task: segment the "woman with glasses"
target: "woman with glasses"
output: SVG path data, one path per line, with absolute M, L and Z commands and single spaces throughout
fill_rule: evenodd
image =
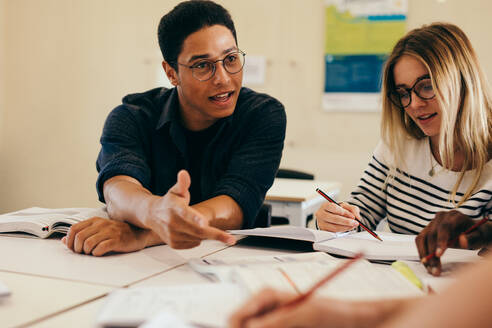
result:
M 390 229 L 397 233 L 417 234 L 418 249 L 422 257 L 437 250 L 437 257 L 426 265 L 433 274 L 440 274 L 439 256 L 447 246 L 480 247 L 492 241 L 492 227 L 490 221 L 466 236 L 461 234 L 482 217 L 491 219 L 492 211 L 492 96 L 473 49 L 465 34 L 457 27 L 450 24 L 436 23 L 411 31 L 397 43 L 386 64 L 383 75 L 383 96 L 382 139 L 350 200 L 339 207 L 330 203 L 323 204 L 316 213 L 318 228 L 331 231 L 344 231 L 357 227 L 356 217 L 374 229 L 380 220 L 387 216 Z M 244 327 L 266 328 L 279 327 L 464 327 L 484 327 L 492 324 L 486 305 L 491 302 L 492 285 L 487 282 L 492 272 L 492 256 L 464 273 L 453 286 L 441 295 L 418 299 L 401 299 L 370 301 L 350 301 L 321 298 L 314 296 L 294 306 L 283 306 L 297 295 L 268 289 L 264 290 L 244 304 L 230 319 L 230 326 L 235 328 Z M 456 236 L 460 236 L 459 245 L 448 245 Z
M 424 264 L 433 275 L 440 275 L 440 256 L 448 246 L 459 246 L 469 248 L 480 248 L 488 240 L 492 239 L 492 223 L 485 224 L 468 238 L 453 245 L 447 244 L 484 216 L 492 218 L 492 131 L 492 95 L 473 49 L 466 35 L 457 27 L 450 24 L 436 23 L 411 31 L 396 44 L 383 71 L 381 141 L 351 198 L 339 207 L 331 203 L 324 203 L 316 213 L 317 223 L 320 229 L 331 231 L 345 231 L 357 227 L 356 218 L 374 229 L 383 218 L 387 218 L 391 231 L 406 234 L 418 234 L 417 245 L 421 258 L 436 251 L 438 255 Z

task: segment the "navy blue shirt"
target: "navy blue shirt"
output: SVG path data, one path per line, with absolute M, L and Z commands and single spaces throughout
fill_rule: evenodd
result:
M 220 119 L 208 129 L 214 133 L 203 133 L 204 140 L 190 143 L 190 133 L 181 125 L 178 98 L 176 89 L 155 88 L 144 93 L 132 94 L 123 98 L 123 104 L 115 108 L 109 115 L 105 123 L 100 142 L 102 146 L 96 164 L 99 175 L 97 181 L 97 189 L 100 200 L 104 202 L 103 187 L 105 181 L 117 175 L 127 175 L 136 179 L 153 194 L 162 196 L 175 184 L 179 170 L 186 169 L 192 172 L 191 200 L 195 203 L 221 195 L 228 195 L 236 201 L 243 211 L 243 228 L 249 228 L 254 226 L 256 216 L 263 202 L 267 190 L 271 187 L 280 162 L 285 135 L 286 117 L 283 105 L 275 99 L 265 94 L 257 93 L 247 88 L 241 89 L 234 112 L 231 116 Z

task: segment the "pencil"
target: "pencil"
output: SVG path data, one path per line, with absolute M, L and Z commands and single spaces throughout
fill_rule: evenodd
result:
M 368 227 L 361 222 L 361 221 L 356 218 L 353 219 L 360 223 L 358 224 L 375 238 L 379 240 L 379 241 L 383 241 L 379 236 Z M 320 189 L 318 188 L 315 190 L 322 196 L 329 201 L 341 207 L 341 205 L 334 200 Z
M 449 246 L 449 245 L 453 245 L 458 241 L 459 237 L 463 234 L 465 235 L 473 231 L 488 221 L 488 217 L 486 216 L 484 216 L 481 220 L 477 222 L 469 228 L 463 233 L 459 235 L 450 242 L 448 244 L 448 248 Z M 421 261 L 421 262 L 425 263 L 431 259 L 437 256 L 435 252 L 432 253 L 424 257 Z
M 302 302 L 312 295 L 315 291 L 331 280 L 349 267 L 365 255 L 362 253 L 358 253 L 352 258 L 346 261 L 328 274 L 311 287 L 308 291 L 300 295 L 288 302 L 283 305 L 284 307 L 288 307 L 296 305 Z

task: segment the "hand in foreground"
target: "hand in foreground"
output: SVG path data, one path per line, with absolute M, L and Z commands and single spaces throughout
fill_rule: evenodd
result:
M 340 301 L 336 301 L 330 302 L 325 299 L 311 297 L 296 305 L 287 307 L 281 307 L 285 304 L 297 296 L 296 295 L 271 289 L 264 289 L 248 301 L 237 311 L 229 318 L 229 326 L 232 328 L 240 328 L 244 327 L 251 328 L 298 327 L 324 327 L 328 325 L 335 327 L 341 327 L 346 323 L 351 321 L 345 316 L 350 315 L 350 309 L 345 307 L 347 303 Z
M 183 170 L 178 173 L 176 184 L 162 197 L 156 197 L 151 203 L 145 225 L 156 233 L 161 239 L 164 242 L 173 248 L 180 249 L 191 248 L 199 245 L 203 239 L 214 239 L 232 245 L 236 242 L 235 238 L 231 235 L 220 229 L 210 226 L 209 219 L 197 210 L 189 206 L 190 197 L 189 190 L 191 179 L 187 171 Z
M 359 225 L 357 221 L 353 219 L 356 218 L 360 220 L 360 216 L 359 207 L 342 202 L 341 201 L 340 206 L 336 204 L 329 202 L 323 203 L 315 214 L 319 229 L 334 232 L 341 232 L 351 230 L 355 228 Z
M 437 212 L 433 220 L 420 232 L 416 239 L 416 243 L 419 255 L 428 272 L 435 276 L 441 275 L 441 265 L 440 258 L 448 247 L 468 249 L 477 249 L 483 247 L 492 242 L 492 223 L 488 222 L 482 225 L 475 230 L 465 235 L 463 233 L 478 221 L 472 219 L 456 210 L 445 212 Z M 428 255 L 435 253 L 436 256 L 426 261 L 424 258 Z M 456 242 L 451 244 L 453 240 L 457 240 Z
M 145 237 L 150 231 L 131 226 L 128 223 L 96 217 L 95 217 L 75 224 L 71 227 L 66 237 L 62 237 L 62 242 L 71 250 L 77 253 L 91 254 L 95 256 L 101 256 L 109 252 L 131 252 L 139 250 L 145 247 Z

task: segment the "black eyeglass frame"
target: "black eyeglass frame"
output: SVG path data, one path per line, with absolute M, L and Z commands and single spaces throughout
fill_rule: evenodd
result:
M 216 72 L 216 66 L 218 62 L 222 62 L 224 69 L 230 74 L 236 74 L 242 71 L 244 67 L 245 63 L 245 59 L 246 53 L 239 49 L 235 50 L 237 51 L 233 51 L 224 56 L 224 58 L 213 61 L 204 59 L 199 62 L 192 65 L 188 65 L 180 63 L 176 61 L 173 62 L 179 65 L 186 67 L 192 70 L 192 76 L 197 80 L 203 82 L 207 81 L 213 78 Z M 228 56 L 235 53 L 239 54 L 243 56 L 242 66 L 241 67 L 238 71 L 234 72 L 230 72 L 224 64 L 224 60 L 226 60 Z M 203 63 L 201 62 L 205 61 L 212 64 L 212 72 L 209 78 L 203 80 L 196 77 L 194 72 L 194 68 L 196 68 L 198 64 Z
M 399 87 L 401 88 L 408 92 L 410 101 L 409 102 L 405 107 L 401 103 L 401 99 L 400 95 L 395 91 L 397 90 L 392 90 L 387 92 L 387 96 L 392 103 L 396 106 L 401 109 L 404 109 L 411 105 L 412 99 L 412 92 L 420 98 L 420 99 L 425 100 L 429 100 L 433 99 L 436 95 L 435 92 L 432 97 L 428 97 L 428 98 L 421 96 L 417 90 L 415 90 L 416 85 L 423 80 L 428 79 L 430 79 L 430 75 L 427 74 L 417 78 L 412 87 L 408 88 Z M 391 96 L 392 94 L 397 96 L 400 99 L 398 104 Z

